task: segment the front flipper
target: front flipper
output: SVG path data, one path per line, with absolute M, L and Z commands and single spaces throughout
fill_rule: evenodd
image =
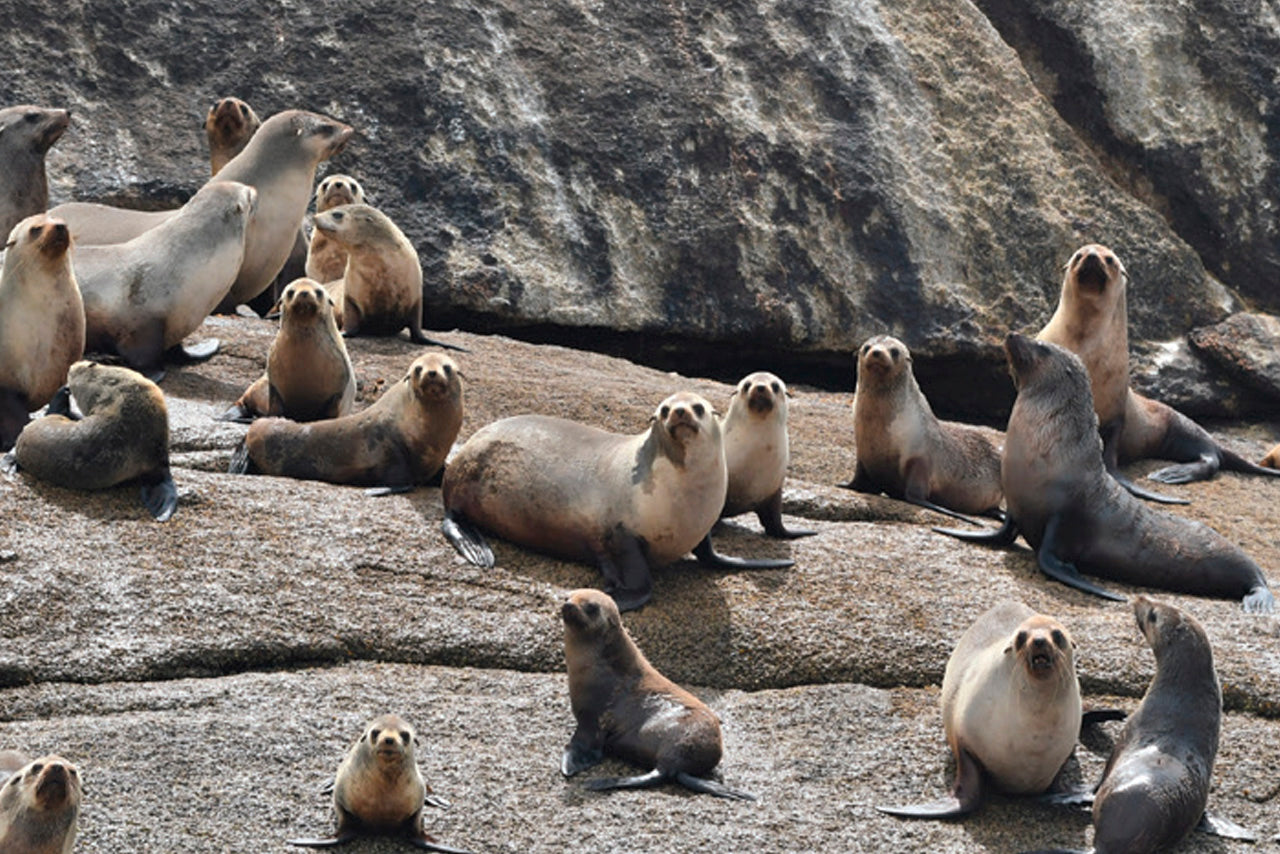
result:
M 492 568 L 495 564 L 495 558 L 492 550 L 482 532 L 464 518 L 447 511 L 440 528 L 442 532 L 458 553 L 471 564 L 484 568 Z
M 13 447 L 18 436 L 23 430 L 30 419 L 26 404 L 26 396 L 18 392 L 0 388 L 0 451 L 7 451 Z
M 709 532 L 698 545 L 693 549 L 693 553 L 701 565 L 717 568 L 728 569 L 782 569 L 794 566 L 794 561 L 790 559 L 745 559 L 722 555 L 714 551 Z
M 1075 788 L 1065 791 L 1047 793 L 1035 796 L 1034 800 L 1039 803 L 1056 806 L 1068 806 L 1091 807 L 1094 801 L 1095 795 L 1094 790 L 1087 788 Z
M 242 440 L 237 448 L 233 453 L 228 469 L 228 473 L 233 474 L 258 474 L 260 470 L 253 461 L 248 450 L 246 441 Z
M 1200 455 L 1198 459 L 1192 462 L 1175 464 L 1157 470 L 1147 475 L 1150 480 L 1168 484 L 1182 484 L 1211 479 L 1220 469 L 1220 460 L 1216 453 L 1207 452 Z
M 1054 552 L 1061 519 L 1060 514 L 1054 514 L 1047 520 L 1041 544 L 1037 552 L 1037 560 L 1039 567 L 1044 574 L 1071 587 L 1109 600 L 1124 602 L 1128 601 L 1127 597 L 1120 595 L 1098 586 L 1084 579 L 1075 566 L 1058 558 Z
M 72 420 L 81 420 L 72 412 L 72 401 L 71 392 L 68 385 L 64 385 L 57 390 L 47 407 L 46 415 L 60 415 Z
M 1082 712 L 1081 727 L 1093 726 L 1106 721 L 1126 720 L 1128 713 L 1120 709 L 1089 709 Z
M 168 349 L 165 355 L 168 360 L 178 363 L 194 363 L 206 361 L 218 352 L 220 347 L 220 340 L 216 338 L 209 338 L 188 346 L 180 344 Z
M 398 485 L 384 485 L 366 488 L 364 492 L 366 496 L 375 497 L 380 497 L 411 492 L 415 488 L 410 484 L 402 484 Z
M 728 788 L 716 781 L 700 778 L 684 772 L 679 772 L 673 777 L 676 781 L 685 787 L 696 792 L 708 794 L 721 798 L 748 801 L 755 801 L 756 797 L 748 793 Z
M 1190 504 L 1188 500 L 1175 498 L 1149 491 L 1135 484 L 1120 471 L 1118 458 L 1120 438 L 1123 432 L 1124 422 L 1123 418 L 1117 418 L 1108 424 L 1100 427 L 1103 443 L 1103 459 L 1106 470 L 1120 486 L 1138 498 L 1166 504 Z
M 449 809 L 451 806 L 451 802 L 444 798 L 428 792 L 424 797 L 424 805 L 440 809 Z
M 838 485 L 842 488 L 848 489 L 866 494 L 878 494 L 883 490 L 875 483 L 870 475 L 860 463 L 856 463 L 854 477 L 847 483 Z
M 417 344 L 435 346 L 445 349 L 466 353 L 471 352 L 465 348 L 459 346 L 453 345 L 427 337 L 419 330 L 410 329 L 410 340 Z
M 808 536 L 816 535 L 816 531 L 804 529 L 786 529 L 781 516 L 782 498 L 782 491 L 780 487 L 777 492 L 756 508 L 755 512 L 767 535 L 781 539 L 795 539 Z
M 1006 515 L 1000 527 L 995 529 L 986 529 L 979 531 L 968 531 L 945 528 L 933 527 L 933 531 L 957 538 L 965 541 L 1007 546 L 1012 544 L 1018 535 L 1018 526 L 1011 516 Z
M 956 817 L 970 813 L 978 807 L 982 800 L 984 787 L 981 767 L 976 760 L 967 750 L 960 749 L 957 759 L 956 777 L 950 797 L 923 804 L 885 807 L 877 806 L 878 811 L 891 815 L 907 818 L 945 818 Z
M 925 499 L 908 498 L 903 499 L 909 503 L 920 507 L 967 522 L 980 528 L 984 527 L 980 522 L 968 516 L 941 506 Z
M 11 451 L 0 457 L 0 474 L 8 476 L 16 475 L 20 468 L 16 458 L 16 454 Z
M 600 791 L 616 789 L 642 788 L 652 786 L 664 781 L 669 778 L 659 770 L 655 769 L 645 774 L 631 777 L 619 777 L 599 778 L 586 781 L 584 787 L 593 791 Z
M 469 850 L 452 847 L 441 844 L 437 842 L 431 837 L 424 833 L 419 836 L 409 837 L 410 844 L 417 848 L 430 851 L 441 852 L 444 854 L 473 854 Z
M 642 541 L 619 524 L 609 534 L 604 543 L 605 551 L 598 555 L 599 567 L 605 583 L 603 588 L 615 601 L 620 611 L 635 610 L 647 603 L 652 595 L 652 574 Z
M 579 726 L 566 747 L 562 756 L 560 771 L 566 777 L 570 777 L 582 771 L 598 765 L 603 759 L 602 738 Z
M 215 416 L 215 420 L 244 424 L 251 424 L 255 419 L 254 414 L 244 407 L 241 403 L 237 402 L 217 416 Z
M 169 471 L 167 466 L 154 482 L 145 484 L 141 488 L 142 501 L 144 505 L 156 521 L 161 522 L 169 521 L 176 509 L 178 501 L 176 486 Z
M 1223 818 L 1205 812 L 1194 829 L 1199 832 L 1230 839 L 1251 842 L 1257 842 L 1257 835 L 1253 832 L 1242 826 Z
M 301 838 L 288 840 L 288 844 L 302 847 L 321 848 L 327 848 L 341 846 L 359 838 L 359 834 L 353 831 L 347 831 L 337 836 L 325 838 Z

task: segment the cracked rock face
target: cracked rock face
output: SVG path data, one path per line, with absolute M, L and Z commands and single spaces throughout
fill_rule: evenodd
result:
M 18 477 L 0 481 L 0 747 L 60 753 L 81 766 L 88 788 L 77 852 L 285 851 L 284 839 L 330 831 L 332 818 L 318 789 L 367 720 L 387 710 L 403 714 L 424 738 L 424 776 L 454 807 L 428 813 L 429 831 L 444 842 L 482 851 L 633 851 L 678 846 L 717 849 L 977 852 L 1084 843 L 1088 818 L 999 798 L 971 821 L 906 823 L 873 812 L 874 804 L 940 797 L 952 774 L 937 709 L 937 688 L 951 647 L 975 617 L 997 601 L 1012 597 L 1060 618 L 1078 642 L 1077 664 L 1088 704 L 1134 708 L 1155 667 L 1126 605 L 1102 602 L 1044 579 L 1027 549 L 1003 551 L 954 542 L 928 529 L 943 520 L 897 501 L 838 489 L 853 473 L 851 395 L 797 387 L 789 407 L 792 461 L 784 509 L 794 525 L 818 529 L 816 537 L 788 542 L 766 540 L 754 518 L 740 517 L 715 529 L 717 549 L 732 555 L 793 557 L 791 570 L 708 572 L 687 559 L 656 572 L 653 603 L 623 619 L 657 668 L 696 691 L 722 718 L 725 734 L 724 782 L 762 797 L 755 805 L 732 805 L 665 787 L 649 792 L 592 793 L 558 775 L 558 757 L 572 729 L 557 602 L 571 588 L 600 585 L 599 572 L 494 541 L 498 566 L 485 571 L 461 562 L 438 531 L 442 510 L 436 487 L 376 500 L 356 488 L 222 473 L 245 427 L 211 420 L 263 371 L 273 323 L 215 317 L 197 334 L 222 338 L 225 349 L 206 364 L 173 368 L 162 386 L 169 400 L 179 510 L 166 525 L 149 520 L 133 487 L 81 494 Z M 626 433 L 642 430 L 655 402 L 680 388 L 695 391 L 723 410 L 733 387 L 653 370 L 599 354 L 445 331 L 438 337 L 471 350 L 456 357 L 468 381 L 462 439 L 496 418 L 532 411 L 554 413 Z M 1197 616 L 1212 639 L 1228 711 L 1211 800 L 1212 809 L 1262 832 L 1277 832 L 1270 797 L 1280 742 L 1280 620 L 1242 615 L 1238 603 L 1154 593 Z M 1227 475 L 1177 489 L 1194 503 L 1171 510 L 1211 524 L 1246 549 L 1276 582 L 1280 553 L 1274 534 L 1280 482 Z M 357 407 L 367 406 L 422 351 L 405 338 L 349 341 L 360 385 Z M 1067 771 L 1073 780 L 1095 781 L 1117 729 L 1111 725 L 1088 736 Z M 1255 458 L 1280 439 L 1274 428 L 1238 428 L 1222 439 Z M 1207 838 L 1190 841 L 1188 851 L 1216 850 Z M 625 773 L 613 763 L 588 776 Z M 369 851 L 402 850 L 379 841 Z

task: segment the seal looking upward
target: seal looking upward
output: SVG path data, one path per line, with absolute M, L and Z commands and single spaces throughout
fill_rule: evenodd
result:
M 728 479 L 727 493 L 721 518 L 729 518 L 753 510 L 769 536 L 790 539 L 813 535 L 815 531 L 786 529 L 781 517 L 782 489 L 789 461 L 789 441 L 787 423 L 789 390 L 778 376 L 767 372 L 758 372 L 745 377 L 734 390 L 728 410 L 721 423 Z
M 1008 517 L 1000 529 L 983 533 L 944 530 L 964 540 L 1011 544 L 1020 530 L 1037 554 L 1038 565 L 1045 574 L 1078 589 L 1120 601 L 1124 599 L 1081 578 L 1081 572 L 1133 584 L 1207 596 L 1242 599 L 1245 612 L 1271 613 L 1275 601 L 1262 570 L 1242 551 L 1206 525 L 1148 507 L 1123 489 L 1105 469 L 1087 375 L 1079 358 L 1060 346 L 1014 334 L 1009 335 L 1004 345 L 1018 392 L 1006 432 L 1002 474 Z
M 1080 248 L 1067 263 L 1059 303 L 1052 318 L 1036 337 L 1063 346 L 1080 357 L 1088 373 L 1101 434 L 1106 468 L 1131 494 L 1166 503 L 1187 503 L 1139 488 L 1117 471 L 1120 463 L 1154 457 L 1181 463 L 1151 472 L 1150 479 L 1172 484 L 1212 478 L 1220 468 L 1246 473 L 1280 476 L 1279 472 L 1260 467 L 1218 444 L 1203 428 L 1169 406 L 1136 394 L 1129 386 L 1126 295 L 1128 275 L 1115 253 L 1103 245 L 1091 244 Z
M 423 780 L 415 755 L 416 734 L 411 725 L 396 715 L 387 714 L 371 722 L 357 741 L 350 747 L 339 766 L 333 785 L 333 804 L 337 817 L 337 828 L 334 837 L 291 839 L 289 844 L 316 848 L 335 847 L 365 836 L 388 836 L 405 838 L 418 848 L 450 854 L 469 854 L 464 850 L 441 845 L 424 830 L 422 808 L 430 789 Z
M 474 565 L 492 567 L 494 556 L 478 527 L 518 544 L 567 559 L 595 563 L 604 575 L 605 587 L 622 611 L 638 608 L 650 600 L 652 589 L 651 567 L 671 563 L 693 549 L 701 564 L 727 568 L 783 568 L 793 565 L 791 560 L 746 561 L 719 556 L 711 546 L 710 533 L 725 503 L 727 477 L 721 430 L 709 403 L 696 394 L 680 392 L 665 399 L 656 409 L 648 429 L 637 435 L 619 435 L 568 420 L 538 415 L 517 416 L 496 421 L 473 434 L 445 468 L 442 493 L 446 514 L 441 529 L 458 552 Z
M 561 771 L 567 778 L 599 763 L 606 756 L 614 756 L 653 769 L 646 774 L 625 778 L 599 778 L 587 781 L 586 788 L 594 790 L 647 787 L 670 779 L 692 790 L 730 799 L 755 800 L 754 796 L 705 778 L 719 762 L 723 753 L 720 721 L 700 699 L 671 682 L 652 666 L 623 627 L 618 607 L 608 595 L 588 588 L 571 592 L 560 610 L 565 628 L 565 655 L 568 672 L 571 705 L 577 726 L 561 760 Z
M 233 158 L 242 151 L 261 124 L 261 120 L 248 104 L 239 98 L 225 97 L 216 102 L 209 110 L 205 123 L 206 136 L 210 151 L 211 174 L 215 175 Z
M 69 367 L 83 356 L 85 345 L 85 323 L 84 306 L 69 257 L 70 239 L 66 224 L 38 213 L 21 221 L 9 234 L 0 280 L 0 451 L 10 450 L 32 413 L 48 403 L 66 380 Z
M 49 150 L 61 137 L 69 125 L 71 111 L 28 105 L 19 105 L 0 109 L 0 176 L 0 234 L 7 235 L 23 218 L 47 211 L 48 205 L 48 187 L 46 167 L 46 157 Z
M 871 338 L 859 349 L 854 404 L 856 461 L 855 476 L 846 488 L 870 494 L 885 492 L 889 496 L 970 522 L 965 514 L 998 515 L 1002 492 L 1000 482 L 1000 452 L 982 432 L 971 426 L 937 420 L 914 377 L 910 352 L 899 339 L 884 335 Z
M 6 751 L 0 769 L 0 849 L 5 854 L 71 854 L 77 830 L 82 788 L 76 767 L 57 755 L 48 755 L 14 768 L 13 763 L 22 759 L 16 752 Z

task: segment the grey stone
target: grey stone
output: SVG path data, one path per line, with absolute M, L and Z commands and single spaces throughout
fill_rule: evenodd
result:
M 1264 394 L 1273 407 L 1280 406 L 1280 319 L 1266 314 L 1238 313 L 1213 326 L 1193 330 L 1189 337 L 1191 344 L 1230 375 L 1239 379 L 1242 384 Z

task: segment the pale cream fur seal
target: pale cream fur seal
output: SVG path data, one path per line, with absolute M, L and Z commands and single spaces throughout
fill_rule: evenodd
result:
M 261 416 L 277 416 L 301 422 L 342 417 L 350 413 L 356 394 L 355 372 L 343 339 L 337 328 L 333 301 L 318 282 L 303 278 L 292 282 L 283 292 L 281 325 L 268 353 L 266 374 L 251 385 L 236 403 L 219 417 L 223 420 L 247 422 Z
M 196 330 L 231 287 L 246 251 L 247 236 L 255 219 L 259 196 L 253 188 L 232 180 L 207 184 L 171 218 L 126 243 L 101 246 L 77 246 L 73 251 L 73 262 L 83 297 L 86 322 L 86 350 L 117 353 L 126 363 L 157 381 L 164 377 L 164 354 L 179 347 L 184 337 Z M 190 359 L 208 358 L 216 352 L 218 343 L 214 338 L 197 349 L 192 347 L 180 353 Z
M 728 410 L 721 422 L 725 452 L 728 481 L 725 505 L 720 516 L 726 518 L 753 510 L 769 536 L 789 539 L 813 535 L 815 531 L 786 529 L 781 517 L 782 489 L 789 461 L 788 400 L 790 393 L 781 379 L 770 372 L 756 372 L 744 378 L 734 390 Z
M 231 473 L 261 472 L 266 474 L 376 487 L 369 494 L 391 494 L 429 483 L 438 474 L 458 434 L 463 419 L 463 390 L 459 368 L 447 355 L 431 352 L 417 358 L 403 377 L 366 410 L 344 417 L 304 425 L 276 417 L 257 421 L 250 428 L 230 467 Z
M 23 219 L 9 234 L 0 281 L 0 452 L 10 449 L 32 413 L 48 403 L 66 380 L 68 368 L 83 355 L 85 344 L 85 320 L 83 303 L 69 257 L 70 239 L 66 224 L 41 214 Z
M 307 847 L 335 847 L 361 837 L 384 836 L 404 838 L 417 848 L 449 854 L 469 854 L 464 850 L 441 845 L 425 831 L 422 810 L 431 790 L 424 781 L 415 756 L 416 733 L 408 722 L 394 714 L 386 714 L 369 723 L 360 737 L 348 750 L 337 770 L 332 791 L 334 809 L 337 815 L 337 828 L 333 837 L 291 839 L 290 844 Z
M 0 851 L 4 854 L 71 854 L 77 832 L 82 786 L 77 768 L 58 755 L 49 755 L 13 767 L 24 758 L 12 751 L 6 751 L 0 758 L 0 818 Z
M 216 102 L 208 112 L 205 123 L 206 136 L 210 152 L 211 174 L 215 175 L 233 158 L 242 151 L 261 124 L 261 120 L 247 103 L 237 97 L 225 97 Z
M 621 435 L 559 418 L 531 414 L 503 419 L 476 431 L 445 469 L 442 492 L 446 515 L 441 528 L 462 557 L 476 565 L 493 567 L 494 557 L 480 530 L 485 529 L 513 542 L 568 559 L 594 563 L 603 573 L 606 589 L 623 611 L 641 607 L 652 595 L 651 567 L 672 563 L 692 549 L 702 564 L 734 568 L 784 568 L 793 564 L 788 560 L 741 561 L 717 555 L 711 547 L 710 531 L 723 509 L 728 484 L 721 429 L 709 403 L 699 395 L 685 392 L 668 396 L 655 410 L 648 429 L 637 435 Z
M 1274 469 L 1280 469 L 1280 444 L 1278 444 L 1267 454 L 1261 462 L 1262 466 Z
M 314 229 L 309 243 L 306 261 L 306 273 L 308 277 L 327 286 L 336 303 L 341 304 L 342 287 L 340 283 L 344 275 L 347 262 L 347 252 L 340 243 L 319 229 Z M 337 174 L 328 176 L 320 182 L 315 195 L 315 210 L 318 214 L 343 205 L 365 204 L 365 195 L 361 186 L 355 179 L 347 175 Z
M 946 666 L 941 695 L 942 717 L 946 739 L 957 764 L 951 796 L 935 802 L 913 806 L 877 807 L 882 812 L 909 818 L 936 818 L 963 815 L 980 806 L 988 784 L 1001 791 L 1017 794 L 1043 793 L 1050 787 L 1074 748 L 1081 727 L 1082 706 L 1074 663 L 1074 644 L 1065 628 L 1055 619 L 1037 613 L 1022 603 L 1004 602 L 983 613 L 961 637 Z
M 870 494 L 883 493 L 969 522 L 965 514 L 997 515 L 1002 495 L 1000 480 L 1000 450 L 977 428 L 937 419 L 913 376 L 911 353 L 899 339 L 884 335 L 871 338 L 861 346 L 857 359 L 857 379 L 853 406 L 856 455 L 855 476 L 846 488 Z
M 0 190 L 0 234 L 8 235 L 17 223 L 26 217 L 45 212 L 48 206 L 48 187 L 45 156 L 69 126 L 71 111 L 28 105 L 0 109 Z
M 565 628 L 565 657 L 568 671 L 570 702 L 577 726 L 561 758 L 561 771 L 567 778 L 596 765 L 606 756 L 618 757 L 651 770 L 642 775 L 625 778 L 597 778 L 587 781 L 586 788 L 596 790 L 644 787 L 671 780 L 697 792 L 738 800 L 754 800 L 754 796 L 706 778 L 718 764 L 723 752 L 720 720 L 706 704 L 659 673 L 638 648 L 622 624 L 617 605 L 606 593 L 584 588 L 571 592 L 560 610 Z

